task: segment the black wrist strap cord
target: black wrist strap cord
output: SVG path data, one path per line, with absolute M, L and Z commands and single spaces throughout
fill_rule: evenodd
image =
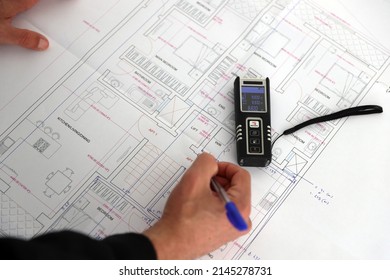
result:
M 364 106 L 359 106 L 346 109 L 327 115 L 314 118 L 306 121 L 291 128 L 286 130 L 280 135 L 272 142 L 272 148 L 274 144 L 281 136 L 290 134 L 295 132 L 305 127 L 313 124 L 322 122 L 329 121 L 349 116 L 364 115 L 379 113 L 383 113 L 383 107 L 376 105 L 362 105 Z

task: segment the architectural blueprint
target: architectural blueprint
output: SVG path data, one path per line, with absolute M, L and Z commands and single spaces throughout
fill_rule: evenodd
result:
M 210 152 L 220 161 L 235 162 L 235 130 L 233 106 L 233 82 L 236 76 L 249 77 L 269 77 L 271 81 L 272 137 L 277 137 L 286 129 L 305 120 L 354 106 L 373 103 L 384 107 L 385 114 L 362 117 L 355 117 L 314 125 L 281 139 L 275 144 L 272 164 L 265 168 L 248 168 L 252 176 L 252 232 L 203 257 L 207 259 L 319 258 L 390 258 L 390 208 L 387 204 L 390 198 L 390 179 L 384 172 L 390 163 L 388 106 L 390 97 L 390 45 L 384 46 L 359 30 L 342 18 L 311 1 L 263 0 L 138 0 L 96 1 L 43 1 L 37 9 L 58 9 L 55 5 L 62 5 L 64 12 L 84 7 L 69 20 L 69 26 L 60 26 L 49 12 L 46 20 L 53 20 L 53 25 L 47 27 L 30 13 L 23 20 L 46 33 L 52 41 L 51 61 L 44 65 L 37 62 L 38 71 L 20 68 L 21 73 L 31 74 L 31 79 L 20 78 L 22 82 L 6 78 L 12 62 L 0 55 L 0 92 L 4 94 L 0 106 L 0 236 L 32 237 L 50 231 L 65 229 L 78 230 L 98 239 L 112 234 L 130 231 L 143 232 L 160 218 L 166 199 L 185 171 L 202 151 Z M 89 10 L 85 7 L 92 2 L 100 8 Z M 41 57 L 46 54 L 28 54 Z

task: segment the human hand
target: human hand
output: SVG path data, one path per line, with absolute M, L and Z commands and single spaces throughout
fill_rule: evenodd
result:
M 213 251 L 228 242 L 236 239 L 250 230 L 251 224 L 249 217 L 251 206 L 251 185 L 249 172 L 236 165 L 229 163 L 217 162 L 214 157 L 209 154 L 203 153 L 195 160 L 193 164 L 186 172 L 179 183 L 172 192 L 167 202 L 161 219 L 144 233 L 152 242 L 156 250 L 158 259 L 193 259 Z M 227 218 L 224 203 L 211 188 L 210 183 L 212 176 L 216 176 L 217 181 L 225 188 L 231 200 L 235 203 L 241 214 L 248 224 L 248 231 L 239 231 L 232 226 Z
M 16 15 L 30 8 L 36 4 L 40 0 L 0 0 L 0 44 L 18 45 L 22 47 L 34 50 L 45 50 L 49 47 L 49 43 L 46 37 L 36 32 L 24 29 L 15 28 L 12 24 L 12 21 Z

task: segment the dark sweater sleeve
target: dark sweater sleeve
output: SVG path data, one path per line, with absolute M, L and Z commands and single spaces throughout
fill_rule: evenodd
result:
M 131 259 L 135 260 L 148 259 L 156 259 L 156 253 L 152 244 L 148 238 L 142 234 L 132 233 L 117 234 L 108 237 L 102 240 L 96 240 L 86 235 L 80 233 L 69 231 L 61 231 L 41 235 L 32 239 L 28 240 L 13 238 L 0 238 L 0 254 L 2 259 L 52 259 L 56 260 L 65 259 Z

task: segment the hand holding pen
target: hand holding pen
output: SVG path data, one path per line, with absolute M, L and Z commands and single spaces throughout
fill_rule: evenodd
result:
M 249 218 L 251 207 L 251 185 L 250 174 L 244 169 L 235 164 L 224 162 L 217 162 L 214 157 L 204 152 L 194 162 L 190 168 L 186 171 L 178 185 L 174 188 L 167 202 L 161 219 L 151 228 L 143 233 L 152 241 L 158 253 L 158 258 L 181 259 L 190 259 L 202 256 L 247 233 L 251 227 L 251 222 Z

